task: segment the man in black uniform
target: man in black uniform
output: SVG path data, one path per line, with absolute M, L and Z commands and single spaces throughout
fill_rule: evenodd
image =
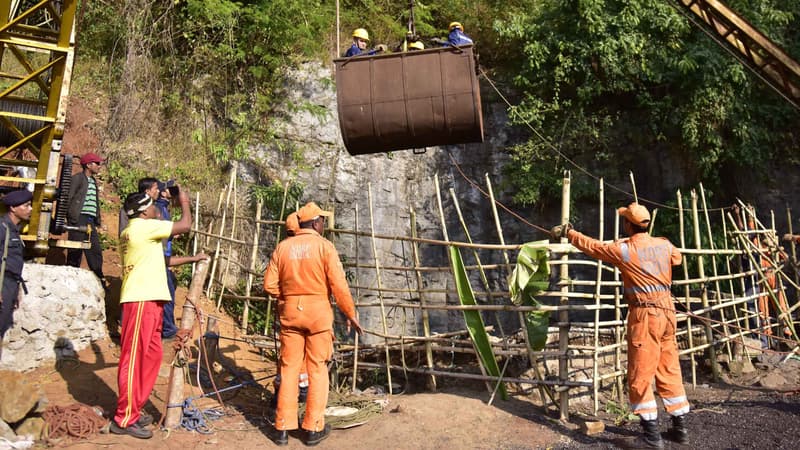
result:
M 18 190 L 7 193 L 2 200 L 9 212 L 0 219 L 0 247 L 3 257 L 0 261 L 0 280 L 2 280 L 2 302 L 0 306 L 0 358 L 2 358 L 2 344 L 5 333 L 13 325 L 13 312 L 18 306 L 19 285 L 23 282 L 22 278 L 24 246 L 19 233 L 19 224 L 30 219 L 32 208 L 32 193 L 27 190 Z

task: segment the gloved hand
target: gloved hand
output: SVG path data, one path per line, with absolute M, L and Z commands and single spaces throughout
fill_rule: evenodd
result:
M 377 46 L 376 44 L 375 50 L 378 52 L 386 52 L 387 50 L 387 46 L 384 44 L 378 44 Z
M 573 228 L 571 223 L 566 223 L 562 225 L 555 226 L 551 229 L 550 233 L 553 240 L 559 240 L 563 237 L 567 237 L 568 231 Z
M 795 236 L 789 233 L 783 235 L 783 240 L 786 241 L 790 242 L 795 240 Z
M 448 43 L 448 41 L 444 39 L 438 38 L 433 38 L 432 37 L 431 42 L 438 45 L 447 45 Z

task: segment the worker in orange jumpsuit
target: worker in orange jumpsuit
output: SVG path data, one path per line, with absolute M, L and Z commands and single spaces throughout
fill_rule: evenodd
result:
M 564 237 L 573 245 L 589 256 L 614 265 L 620 270 L 623 282 L 624 296 L 629 308 L 627 320 L 628 382 L 630 403 L 634 413 L 640 416 L 643 434 L 637 438 L 636 447 L 663 448 L 664 444 L 658 429 L 658 414 L 656 401 L 651 387 L 654 377 L 657 390 L 673 423 L 667 434 L 669 438 L 684 444 L 688 437 L 684 417 L 690 408 L 683 386 L 676 339 L 676 317 L 671 295 L 672 266 L 681 265 L 682 255 L 666 238 L 655 238 L 650 236 L 647 230 L 650 220 L 650 214 L 644 206 L 632 202 L 628 207 L 619 208 L 618 212 L 624 219 L 624 230 L 630 238 L 607 243 L 590 238 L 573 229 L 570 224 L 554 227 L 551 231 L 552 236 L 557 239 Z
M 298 384 L 299 388 L 298 403 L 305 403 L 307 398 L 308 382 L 308 374 L 304 358 L 300 373 Z M 300 230 L 299 223 L 296 212 L 292 212 L 287 217 L 285 221 L 285 226 L 287 237 L 292 237 Z M 282 379 L 280 372 L 277 375 L 273 384 L 274 388 L 274 394 L 269 405 L 273 410 L 277 408 L 277 399 Z
M 329 386 L 327 364 L 333 353 L 333 311 L 330 300 L 331 293 L 337 305 L 357 332 L 361 334 L 361 328 L 356 316 L 354 304 L 337 251 L 331 242 L 322 237 L 324 226 L 324 213 L 315 203 L 311 202 L 299 209 L 297 213 L 300 228 L 293 238 L 280 241 L 274 252 L 264 275 L 264 288 L 267 293 L 278 299 L 278 311 L 280 323 L 280 371 L 285 380 L 297 380 L 305 357 L 309 379 L 308 395 L 301 433 L 305 445 L 316 445 L 330 434 L 330 425 L 325 424 L 324 413 L 327 402 Z M 288 431 L 298 429 L 298 386 L 294 383 L 284 383 L 279 393 L 274 432 L 269 437 L 278 445 L 288 445 Z

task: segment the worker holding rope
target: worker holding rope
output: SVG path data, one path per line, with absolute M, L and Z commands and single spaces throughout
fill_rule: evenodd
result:
M 325 424 L 324 413 L 327 403 L 329 385 L 327 363 L 332 356 L 333 344 L 333 312 L 330 301 L 330 294 L 334 296 L 337 305 L 357 332 L 361 334 L 361 328 L 355 314 L 355 307 L 337 251 L 331 242 L 322 237 L 324 222 L 324 213 L 315 203 L 310 202 L 297 211 L 300 230 L 294 236 L 279 243 L 272 256 L 264 276 L 264 289 L 270 295 L 278 299 L 278 311 L 280 323 L 280 372 L 283 379 L 293 381 L 283 383 L 280 388 L 274 430 L 269 437 L 278 445 L 288 445 L 288 431 L 298 429 L 298 385 L 294 382 L 298 377 L 305 357 L 309 380 L 308 394 L 301 435 L 304 443 L 310 446 L 317 444 L 330 435 L 330 424 Z
M 552 228 L 551 233 L 554 239 L 567 238 L 571 244 L 589 256 L 616 266 L 621 272 L 625 297 L 629 308 L 627 323 L 628 361 L 627 366 L 630 403 L 634 413 L 640 416 L 643 433 L 634 443 L 634 447 L 663 448 L 664 444 L 659 430 L 657 405 L 651 386 L 655 377 L 656 388 L 673 422 L 666 436 L 677 442 L 686 443 L 688 436 L 684 419 L 690 408 L 683 386 L 676 339 L 676 316 L 671 294 L 672 267 L 682 264 L 682 254 L 665 238 L 653 238 L 649 234 L 650 213 L 644 206 L 632 202 L 628 207 L 619 208 L 618 212 L 624 219 L 624 230 L 629 239 L 605 243 L 582 234 L 572 228 L 569 223 Z

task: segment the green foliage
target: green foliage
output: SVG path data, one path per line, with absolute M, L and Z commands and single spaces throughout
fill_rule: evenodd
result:
M 536 300 L 535 295 L 548 288 L 550 273 L 548 261 L 549 260 L 548 241 L 538 241 L 524 244 L 518 255 L 516 265 L 508 281 L 512 301 L 515 305 L 532 306 L 540 306 L 540 303 Z M 549 321 L 549 311 L 529 311 L 524 314 L 529 344 L 534 351 L 542 350 L 546 344 Z
M 518 191 L 516 199 L 526 205 L 552 193 L 563 168 L 570 168 L 563 156 L 557 155 L 553 147 L 594 173 L 602 173 L 611 179 L 622 179 L 624 175 L 597 166 L 611 159 L 616 167 L 634 167 L 637 159 L 645 156 L 646 149 L 675 152 L 706 180 L 718 180 L 726 167 L 763 167 L 778 154 L 787 154 L 796 138 L 795 112 L 700 30 L 690 24 L 671 3 L 663 0 L 589 0 L 572 2 L 541 2 L 532 7 L 518 7 L 504 19 L 495 19 L 493 28 L 514 52 L 513 80 L 523 94 L 521 103 L 510 114 L 516 124 L 528 123 L 551 141 L 545 144 L 538 136 L 509 150 L 515 163 L 508 174 Z M 800 55 L 797 37 L 800 4 L 772 1 L 755 2 L 737 1 L 729 5 L 758 26 L 765 34 L 785 45 L 790 54 Z
M 489 340 L 480 311 L 474 310 L 463 310 L 464 319 L 481 362 L 487 374 L 497 377 L 501 376 L 500 371 Z M 469 278 L 458 248 L 451 245 L 449 248 L 451 264 L 461 305 L 475 305 L 476 303 L 472 289 L 469 282 Z M 508 394 L 504 383 L 500 383 L 498 389 L 502 399 L 507 400 Z
M 252 185 L 250 189 L 250 202 L 255 205 L 258 201 L 262 202 L 262 211 L 265 216 L 274 220 L 283 220 L 289 211 L 295 211 L 295 204 L 299 202 L 303 192 L 303 186 L 299 184 L 290 182 L 287 187 L 277 182 L 269 185 Z M 280 217 L 282 211 L 284 217 Z
M 138 188 L 138 181 L 142 178 L 149 176 L 143 169 L 133 168 L 116 161 L 111 161 L 107 166 L 106 175 L 104 178 L 117 187 L 117 191 L 122 198 L 131 193 L 137 192 Z

